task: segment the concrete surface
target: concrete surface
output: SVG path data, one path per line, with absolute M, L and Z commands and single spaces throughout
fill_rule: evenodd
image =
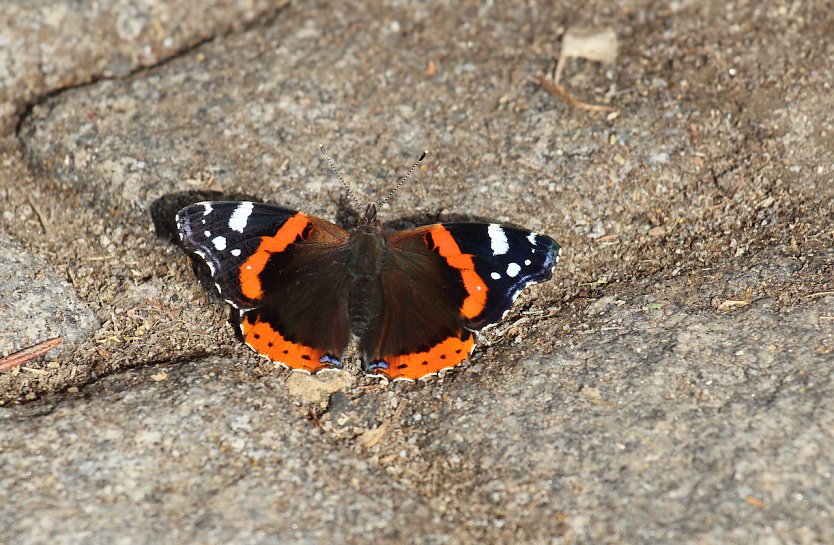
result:
M 62 322 L 66 348 L 0 375 L 0 541 L 12 543 L 655 543 L 831 543 L 834 539 L 832 356 L 834 349 L 834 80 L 831 6 L 824 3 L 551 3 L 213 2 L 79 4 L 60 1 L 15 4 L 0 35 L 2 144 L 0 148 L 1 261 L 18 275 L 41 269 L 64 291 L 39 307 L 88 309 L 94 328 Z M 252 196 L 348 223 L 356 216 L 317 150 L 324 142 L 362 199 L 379 199 L 425 147 L 431 155 L 381 214 L 395 228 L 445 219 L 485 218 L 524 225 L 551 234 L 565 250 L 554 280 L 525 291 L 504 321 L 482 338 L 469 363 L 430 382 L 387 384 L 347 373 L 304 378 L 254 357 L 233 334 L 228 309 L 173 241 L 173 212 L 199 198 Z M 614 27 L 620 41 L 620 59 L 609 67 L 575 58 L 566 63 L 562 84 L 577 98 L 616 110 L 596 113 L 572 107 L 534 82 L 554 68 L 562 34 L 572 26 Z M 31 325 L 25 285 L 2 298 L 12 311 L 0 317 L 0 334 L 22 346 L 38 340 L 47 318 Z

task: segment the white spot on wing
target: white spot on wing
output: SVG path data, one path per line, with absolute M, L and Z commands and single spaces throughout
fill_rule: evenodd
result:
M 241 252 L 241 250 L 239 249 L 234 249 L 230 252 L 233 256 L 237 257 L 240 256 Z
M 488 227 L 488 234 L 490 238 L 491 248 L 494 255 L 501 255 L 506 254 L 509 249 L 509 247 L 506 235 L 502 227 L 496 224 L 490 224 Z
M 525 266 L 527 266 L 531 265 L 531 261 L 530 259 L 526 259 L 524 263 L 525 263 Z
M 531 244 L 536 245 L 537 243 L 537 233 L 531 232 L 527 237 L 527 239 Z
M 517 263 L 513 262 L 511 262 L 508 266 L 506 272 L 509 277 L 513 278 L 517 276 L 521 269 L 521 268 Z
M 205 216 L 212 212 L 213 209 L 211 204 L 209 203 L 203 203 L 204 211 L 203 210 L 203 215 Z
M 218 236 L 212 240 L 212 242 L 214 246 L 218 251 L 223 251 L 226 247 L 226 240 L 223 236 Z
M 206 237 L 210 237 L 211 235 L 210 231 L 206 230 L 205 232 L 204 230 L 204 234 Z
M 242 233 L 247 224 L 248 218 L 252 212 L 253 208 L 253 202 L 242 202 L 237 207 L 232 214 L 229 220 L 228 226 L 232 229 L 241 233 Z
M 492 277 L 490 278 L 497 280 L 501 278 L 501 276 L 500 274 L 496 272 L 492 272 L 490 276 Z

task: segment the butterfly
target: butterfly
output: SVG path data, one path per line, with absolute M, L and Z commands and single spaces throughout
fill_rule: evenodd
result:
M 501 320 L 520 291 L 529 284 L 549 279 L 558 261 L 561 247 L 550 237 L 526 229 L 492 223 L 441 223 L 400 231 L 386 232 L 377 216 L 377 204 L 369 203 L 356 226 L 349 231 L 324 219 L 274 205 L 244 201 L 211 201 L 192 204 L 177 212 L 176 221 L 183 247 L 204 260 L 222 297 L 240 312 L 240 329 L 247 345 L 273 362 L 314 373 L 324 369 L 339 369 L 352 337 L 357 339 L 365 373 L 390 379 L 418 379 L 458 365 L 468 357 L 475 346 L 476 332 Z M 383 201 L 383 205 L 425 157 L 425 152 Z M 331 160 L 331 168 L 351 192 Z

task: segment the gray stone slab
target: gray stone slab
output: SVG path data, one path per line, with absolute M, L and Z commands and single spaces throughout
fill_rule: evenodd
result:
M 99 78 L 122 77 L 141 67 L 154 65 L 198 43 L 252 23 L 270 19 L 286 3 L 263 0 L 234 0 L 208 3 L 190 0 L 134 2 L 127 0 L 100 2 L 86 0 L 78 2 L 42 0 L 4 2 L 0 29 L 0 136 L 13 130 L 21 113 L 42 96 L 58 90 L 83 84 Z
M 100 326 L 96 316 L 79 298 L 73 287 L 65 280 L 61 279 L 44 259 L 26 248 L 0 228 L 0 292 L 0 357 L 4 356 L 55 337 L 63 338 L 63 345 L 48 353 L 45 357 L 52 360 L 64 350 L 70 349 L 90 336 Z
M 493 357 L 481 372 L 473 371 L 424 385 L 403 385 L 349 398 L 337 393 L 318 430 L 285 392 L 282 376 L 239 375 L 237 363 L 222 358 L 134 371 L 107 378 L 62 401 L 51 399 L 0 410 L 0 442 L 5 463 L 0 490 L 15 493 L 0 503 L 0 515 L 10 543 L 101 543 L 120 539 L 132 543 L 408 542 L 416 535 L 421 542 L 512 541 L 742 543 L 756 542 L 827 543 L 833 535 L 831 478 L 834 413 L 830 367 L 834 333 L 825 318 L 834 314 L 834 296 L 788 316 L 773 313 L 767 300 L 730 315 L 695 312 L 655 293 L 615 302 L 605 313 L 598 335 L 549 355 L 532 352 L 516 363 Z M 373 429 L 399 403 L 404 409 L 380 444 L 356 451 L 358 429 Z
M 0 452 L 4 464 L 0 477 L 0 520 L 4 543 L 17 545 L 42 543 L 69 544 L 236 543 L 240 544 L 409 542 L 417 534 L 424 543 L 454 543 L 454 530 L 435 516 L 426 499 L 399 486 L 372 464 L 355 456 L 350 448 L 327 442 L 302 408 L 295 407 L 284 392 L 280 376 L 241 382 L 227 375 L 234 362 L 215 358 L 179 365 L 132 370 L 129 374 L 114 375 L 61 401 L 47 399 L 22 407 L 0 408 Z

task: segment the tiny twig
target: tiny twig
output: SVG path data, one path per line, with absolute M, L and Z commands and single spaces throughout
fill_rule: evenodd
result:
M 358 443 L 365 448 L 369 449 L 379 444 L 390 429 L 396 420 L 398 420 L 406 404 L 400 403 L 391 416 L 383 421 L 380 425 L 375 428 L 367 430 L 362 433 L 356 438 Z
M 552 82 L 555 84 L 559 84 L 563 70 L 566 56 L 560 55 L 555 69 L 553 73 Z
M 320 430 L 324 430 L 321 422 L 318 416 L 315 411 L 315 410 L 312 409 L 308 411 L 308 418 L 310 419 L 314 426 Z
M 43 234 L 48 234 L 48 224 L 43 215 L 41 211 L 39 206 L 35 203 L 34 198 L 33 200 L 31 196 L 27 199 L 30 205 L 34 211 L 43 230 Z
M 510 330 L 521 325 L 530 321 L 529 316 L 523 316 L 511 324 L 506 327 L 495 333 L 495 338 L 499 338 L 501 337 Z
M 745 307 L 750 305 L 752 303 L 750 301 L 742 300 L 737 300 L 729 299 L 720 303 L 716 308 L 717 311 L 722 312 L 728 312 L 740 308 Z
M 47 353 L 49 351 L 60 345 L 63 341 L 59 336 L 42 342 L 4 357 L 0 359 L 0 372 L 9 370 L 28 362 Z
M 617 112 L 616 108 L 604 105 L 587 103 L 575 98 L 566 90 L 560 85 L 551 81 L 544 76 L 540 76 L 536 81 L 545 91 L 563 100 L 570 106 L 580 109 L 592 111 Z

